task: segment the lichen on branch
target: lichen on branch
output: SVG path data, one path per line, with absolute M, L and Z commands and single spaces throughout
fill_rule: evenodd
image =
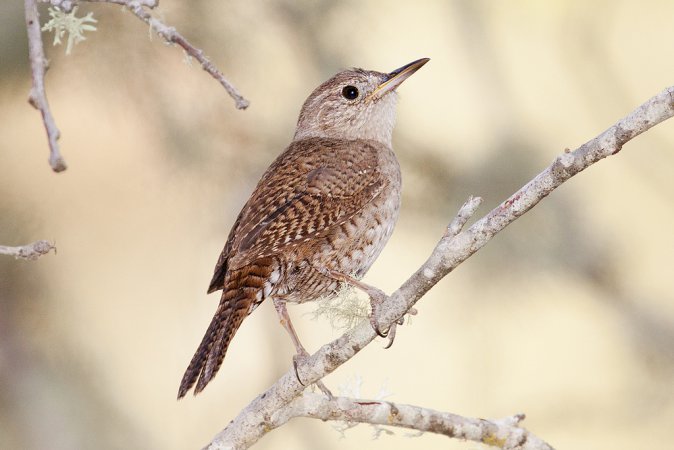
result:
M 74 46 L 87 38 L 82 34 L 86 31 L 94 31 L 98 28 L 91 24 L 98 22 L 93 17 L 93 13 L 89 12 L 86 16 L 78 17 L 76 15 L 78 7 L 74 7 L 70 12 L 65 12 L 57 8 L 50 7 L 48 10 L 51 18 L 41 29 L 43 31 L 50 31 L 54 33 L 54 39 L 53 44 L 54 46 L 62 44 L 62 40 L 67 34 L 66 55 L 70 54 Z

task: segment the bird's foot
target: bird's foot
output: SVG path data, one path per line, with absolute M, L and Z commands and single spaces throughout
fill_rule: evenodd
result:
M 384 332 L 381 331 L 377 323 L 377 318 L 379 315 L 379 308 L 388 297 L 381 291 L 375 288 L 371 288 L 379 292 L 368 292 L 370 295 L 372 312 L 371 310 L 370 323 L 377 335 L 384 338 L 388 338 L 388 342 L 384 349 L 387 349 L 391 347 L 394 341 L 396 334 L 397 325 L 404 325 L 404 316 L 400 318 L 395 322 Z M 407 313 L 410 315 L 416 315 L 418 311 L 414 308 L 410 308 Z
M 372 286 L 368 286 L 366 292 L 370 298 L 371 309 L 371 313 L 369 318 L 371 326 L 377 335 L 384 338 L 388 336 L 390 329 L 385 331 L 380 330 L 377 320 L 380 314 L 380 308 L 388 298 L 384 292 Z
M 380 314 L 381 305 L 389 298 L 384 292 L 369 285 L 367 292 L 370 297 L 371 308 L 370 323 L 373 329 L 377 335 L 384 338 L 388 338 L 388 344 L 383 348 L 387 349 L 391 347 L 395 338 L 397 325 L 403 323 L 403 318 L 401 318 L 390 326 L 387 330 L 383 331 L 379 328 L 377 321 Z
M 301 386 L 307 386 L 302 380 L 299 374 L 299 365 L 303 364 L 309 356 L 308 352 L 303 349 L 299 352 L 293 356 L 293 365 L 296 377 Z M 314 384 L 328 399 L 328 400 L 332 400 L 334 397 L 330 390 L 323 384 L 321 380 L 317 380 Z
M 317 268 L 318 271 L 332 279 L 350 284 L 366 293 L 370 297 L 371 309 L 371 313 L 369 317 L 370 324 L 377 335 L 384 338 L 388 337 L 389 341 L 385 348 L 390 348 L 395 337 L 396 326 L 403 323 L 402 317 L 395 322 L 385 331 L 381 330 L 377 321 L 380 314 L 380 308 L 389 297 L 381 290 L 375 287 L 364 283 L 352 277 L 333 270 L 322 268 Z M 407 312 L 412 315 L 416 314 L 416 310 L 412 308 Z

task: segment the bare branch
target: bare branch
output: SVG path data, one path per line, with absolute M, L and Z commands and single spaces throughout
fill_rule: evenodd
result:
M 584 144 L 573 152 L 566 152 L 560 156 L 547 168 L 505 201 L 465 231 L 456 233 L 468 219 L 469 214 L 476 209 L 478 205 L 469 201 L 454 219 L 426 262 L 382 305 L 377 322 L 384 325 L 381 329 L 391 325 L 401 317 L 431 288 L 446 275 L 487 243 L 494 235 L 528 211 L 568 179 L 605 157 L 615 154 L 631 139 L 674 115 L 674 87 L 669 87 L 649 100 L 595 138 Z M 291 367 L 278 381 L 241 411 L 211 442 L 208 449 L 244 449 L 249 447 L 273 428 L 271 418 L 278 414 L 300 395 L 306 386 L 299 383 L 295 370 Z M 376 336 L 367 319 L 337 339 L 323 346 L 298 366 L 299 377 L 307 384 L 316 382 L 342 365 L 373 340 Z
M 58 141 L 60 134 L 50 110 L 45 91 L 44 80 L 45 73 L 48 66 L 45 56 L 42 41 L 38 9 L 36 0 L 25 0 L 25 14 L 29 46 L 29 54 L 32 76 L 32 86 L 29 97 L 29 103 L 40 111 L 47 134 L 50 150 L 50 155 L 49 162 L 52 169 L 56 172 L 64 171 L 67 167 L 65 161 L 61 156 Z
M 461 207 L 457 215 L 449 225 L 445 237 L 454 237 L 462 230 L 466 223 L 475 213 L 481 204 L 483 198 L 470 196 L 468 200 Z
M 489 420 L 474 418 L 468 418 L 445 412 L 441 412 L 422 407 L 377 400 L 364 400 L 345 397 L 336 397 L 329 399 L 319 394 L 305 392 L 272 416 L 267 424 L 275 429 L 293 418 L 302 417 L 319 419 L 325 421 L 342 421 L 348 424 L 363 423 L 405 428 L 445 435 L 449 437 L 476 442 L 509 450 L 550 450 L 553 448 L 518 424 L 525 418 L 522 414 L 498 420 Z
M 17 259 L 31 260 L 35 260 L 48 253 L 53 249 L 56 253 L 56 248 L 54 244 L 45 240 L 40 240 L 29 244 L 15 247 L 7 246 L 0 246 L 0 254 L 13 256 Z
M 157 6 L 157 2 L 153 0 L 81 0 L 85 1 L 103 3 L 111 3 L 125 6 L 135 15 L 150 26 L 152 30 L 162 37 L 167 43 L 179 45 L 190 56 L 194 58 L 201 64 L 202 68 L 220 83 L 231 97 L 235 100 L 236 109 L 246 109 L 250 104 L 204 54 L 202 50 L 195 47 L 182 35 L 173 27 L 168 26 L 158 19 L 152 16 L 144 7 L 153 8 Z M 60 0 L 51 0 L 52 3 Z
M 110 3 L 117 4 L 125 6 L 128 6 L 128 4 L 133 2 L 133 0 L 81 0 L 94 3 Z M 135 0 L 135 4 L 136 3 L 143 7 L 147 7 L 153 9 L 158 6 L 158 0 Z
M 47 135 L 50 149 L 50 165 L 55 172 L 60 172 L 66 170 L 67 166 L 60 152 L 58 141 L 60 134 L 47 101 L 44 80 L 48 64 L 44 52 L 39 16 L 37 5 L 37 0 L 25 0 L 25 14 L 29 45 L 29 54 L 33 82 L 29 97 L 30 104 L 40 111 Z M 153 17 L 145 8 L 155 8 L 158 4 L 158 0 L 39 0 L 58 8 L 65 12 L 71 12 L 76 5 L 82 1 L 122 5 L 147 24 L 168 43 L 180 45 L 189 56 L 194 58 L 201 64 L 202 68 L 218 81 L 235 101 L 236 109 L 246 109 L 250 104 L 204 54 L 202 50 L 195 47 L 172 27 L 166 25 L 161 21 Z

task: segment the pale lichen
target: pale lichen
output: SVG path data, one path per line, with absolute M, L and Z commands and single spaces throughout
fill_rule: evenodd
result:
M 339 395 L 347 398 L 360 399 L 363 380 L 360 375 L 356 374 L 354 376 L 338 386 Z M 377 404 L 381 407 L 385 407 L 384 399 L 392 395 L 392 392 L 388 389 L 386 380 L 380 387 L 378 393 L 373 400 L 367 400 L 366 404 Z M 360 423 L 356 422 L 351 422 L 347 420 L 335 422 L 331 426 L 340 434 L 340 438 L 346 438 L 345 432 L 349 429 L 354 427 Z M 375 424 L 371 423 L 373 440 L 377 439 L 383 434 L 394 435 L 395 433 L 379 424 Z M 389 419 L 389 424 L 393 421 Z
M 345 286 L 334 296 L 319 299 L 316 303 L 316 309 L 310 313 L 312 319 L 327 318 L 330 322 L 332 329 L 339 331 L 343 331 L 351 329 L 362 320 L 369 317 L 370 309 L 367 299 L 363 296 L 359 296 L 359 291 L 349 286 Z
M 506 442 L 506 438 L 500 438 L 494 435 L 495 434 L 488 433 L 482 438 L 482 442 L 486 444 L 487 445 L 496 447 L 501 448 L 503 448 Z
M 67 33 L 66 54 L 70 54 L 74 45 L 86 39 L 83 34 L 84 31 L 95 31 L 96 27 L 90 24 L 98 22 L 93 17 L 93 13 L 89 12 L 86 16 L 80 17 L 76 17 L 77 7 L 75 7 L 69 12 L 65 12 L 57 8 L 48 8 L 51 19 L 42 27 L 42 31 L 54 31 L 54 39 L 53 44 L 54 46 L 62 44 L 62 40 Z

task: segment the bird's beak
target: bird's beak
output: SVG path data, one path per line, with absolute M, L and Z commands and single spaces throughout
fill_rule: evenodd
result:
M 402 82 L 408 78 L 430 60 L 429 58 L 423 58 L 405 65 L 387 74 L 387 79 L 376 88 L 369 96 L 371 98 L 380 98 L 388 92 L 396 89 Z

